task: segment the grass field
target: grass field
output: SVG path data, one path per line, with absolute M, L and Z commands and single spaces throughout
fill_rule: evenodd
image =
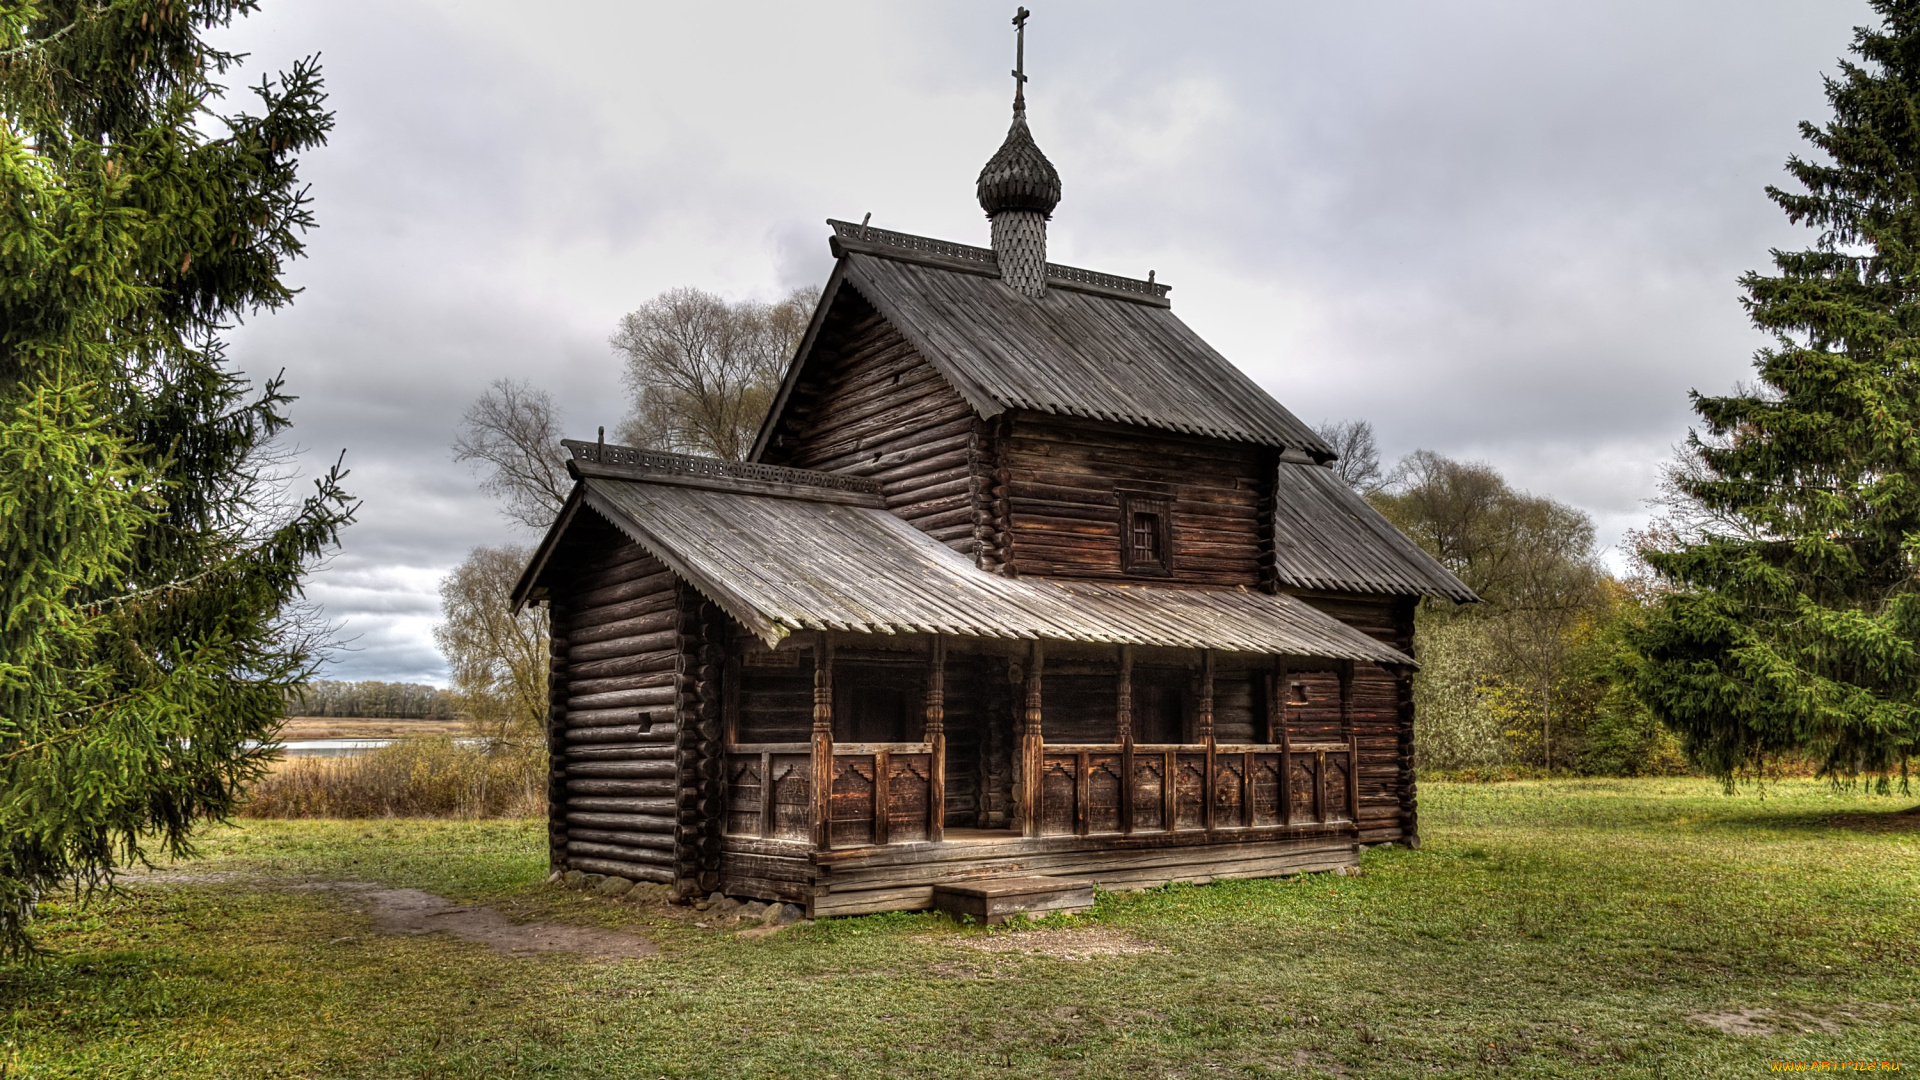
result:
M 1776 1061 L 1883 1060 L 1920 1068 L 1920 815 L 1894 814 L 1917 799 L 1877 798 L 1798 780 L 1728 798 L 1706 780 L 1423 784 L 1424 849 L 1367 852 L 1361 877 L 1225 883 L 1102 897 L 1095 914 L 1014 931 L 980 931 L 925 914 L 824 921 L 753 938 L 697 925 L 699 913 L 544 888 L 544 827 L 532 822 L 252 821 L 208 836 L 205 859 L 92 905 L 51 904 L 39 929 L 51 961 L 0 968 L 0 1077 L 779 1077 L 1754 1076 Z M 382 935 L 341 891 L 293 887 L 313 881 L 372 881 L 492 904 L 512 919 L 628 927 L 659 943 L 660 957 L 615 961 L 556 954 L 512 958 L 451 937 Z

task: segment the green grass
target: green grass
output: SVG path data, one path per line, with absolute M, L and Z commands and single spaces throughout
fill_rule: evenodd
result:
M 232 879 L 138 886 L 107 902 L 50 904 L 38 928 L 51 960 L 0 969 L 0 1077 L 653 1077 L 1464 1076 L 1753 1076 L 1774 1060 L 1920 1059 L 1920 816 L 1893 814 L 1916 800 L 1876 798 L 1799 780 L 1729 797 L 1704 780 L 1423 784 L 1424 849 L 1369 851 L 1360 877 L 1226 883 L 1102 897 L 1094 915 L 1049 923 L 1130 933 L 1159 951 L 1074 961 L 968 948 L 984 932 L 921 913 L 819 922 L 753 941 L 693 926 L 691 914 L 544 889 L 544 826 L 528 822 L 253 821 L 208 835 L 204 860 L 180 869 Z M 658 940 L 665 955 L 644 961 L 504 957 L 442 936 L 380 936 L 336 892 L 286 889 L 299 880 L 370 880 L 498 904 L 513 917 L 629 926 Z M 1771 1035 L 1728 1035 L 1692 1016 L 1767 1009 Z

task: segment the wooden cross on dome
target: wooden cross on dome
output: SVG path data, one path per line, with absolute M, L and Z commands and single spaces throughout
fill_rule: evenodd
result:
M 1016 68 L 1011 72 L 1016 81 L 1016 94 L 1014 104 L 1015 116 L 1024 116 L 1024 83 L 1028 80 L 1024 73 L 1024 29 L 1030 14 L 1029 10 L 1020 6 L 1011 22 L 1016 28 L 1017 39 Z

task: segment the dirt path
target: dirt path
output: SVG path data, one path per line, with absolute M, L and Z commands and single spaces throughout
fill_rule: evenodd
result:
M 463 905 L 418 889 L 385 887 L 357 882 L 323 882 L 294 886 L 298 889 L 336 891 L 371 917 L 377 929 L 386 933 L 410 935 L 444 933 L 465 941 L 485 944 L 501 955 L 517 955 L 560 952 L 603 958 L 627 959 L 657 956 L 660 950 L 651 940 L 633 933 L 602 928 L 546 923 L 515 923 L 489 905 Z

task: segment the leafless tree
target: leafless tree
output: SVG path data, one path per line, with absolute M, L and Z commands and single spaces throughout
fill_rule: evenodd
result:
M 734 303 L 694 288 L 678 288 L 664 293 L 623 317 L 610 345 L 627 359 L 626 379 L 633 396 L 633 413 L 619 430 L 622 441 L 638 446 L 741 460 L 747 455 L 820 296 L 818 288 L 803 288 L 774 304 L 749 301 Z
M 539 740 L 548 705 L 546 677 L 549 653 L 546 610 L 531 604 L 516 614 L 511 610 L 510 591 L 533 553 L 526 546 L 477 547 L 439 585 L 444 619 L 433 635 L 449 666 L 453 690 L 461 708 L 479 733 L 506 742 L 530 745 Z
M 547 528 L 564 504 L 573 484 L 567 472 L 560 419 L 550 394 L 522 380 L 499 379 L 468 409 L 452 448 L 455 461 L 473 463 L 474 471 L 482 473 L 481 489 L 501 500 L 500 511 L 513 521 L 537 530 Z
M 1331 447 L 1337 455 L 1333 467 L 1337 475 L 1354 490 L 1363 494 L 1371 494 L 1379 489 L 1384 478 L 1374 433 L 1369 422 L 1361 418 L 1341 421 L 1323 421 L 1315 430 Z

